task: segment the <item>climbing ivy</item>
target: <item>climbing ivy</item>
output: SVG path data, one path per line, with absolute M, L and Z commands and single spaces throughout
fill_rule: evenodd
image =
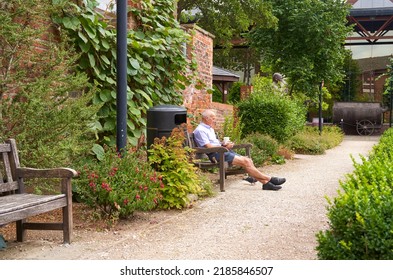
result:
M 181 48 L 187 43 L 189 36 L 180 26 L 174 17 L 174 6 L 172 0 L 146 0 L 137 2 L 138 8 L 128 7 L 137 22 L 137 27 L 128 31 L 127 77 L 128 81 L 127 95 L 128 109 L 128 119 L 127 123 L 128 141 L 131 145 L 136 146 L 146 127 L 146 111 L 152 106 L 159 104 L 182 104 L 182 90 L 188 85 L 191 75 L 187 76 L 187 69 L 195 69 L 195 65 L 188 66 L 188 62 Z M 99 112 L 99 120 L 96 124 L 97 137 L 100 144 L 115 145 L 116 125 L 116 30 L 110 20 L 99 13 L 94 9 L 95 1 L 85 1 L 86 5 L 77 5 L 65 0 L 54 0 L 52 1 L 63 5 L 62 14 L 54 15 L 54 20 L 59 26 L 61 30 L 65 30 L 73 40 L 76 48 L 80 53 L 79 70 L 88 74 L 91 83 L 95 84 L 99 89 L 92 103 L 102 106 Z

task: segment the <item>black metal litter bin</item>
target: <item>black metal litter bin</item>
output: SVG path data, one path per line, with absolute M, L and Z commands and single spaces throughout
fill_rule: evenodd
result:
M 186 123 L 187 119 L 187 111 L 184 107 L 173 105 L 158 105 L 151 108 L 147 110 L 147 147 L 149 148 L 154 142 L 154 138 L 161 138 L 164 136 L 169 137 L 173 129 L 179 125 Z

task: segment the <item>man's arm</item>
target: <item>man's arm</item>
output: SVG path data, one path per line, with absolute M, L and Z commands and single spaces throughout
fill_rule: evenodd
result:
M 216 147 L 210 143 L 208 143 L 204 145 L 204 147 L 209 148 Z

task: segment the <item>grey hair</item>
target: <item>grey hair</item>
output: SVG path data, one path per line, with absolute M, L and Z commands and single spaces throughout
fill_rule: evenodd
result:
M 204 111 L 203 111 L 201 115 L 202 115 L 202 119 L 207 119 L 213 116 L 215 116 L 215 114 L 213 110 L 207 109 Z

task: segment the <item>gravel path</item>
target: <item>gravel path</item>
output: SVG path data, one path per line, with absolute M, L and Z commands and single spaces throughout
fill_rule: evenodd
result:
M 315 248 L 317 244 L 315 234 L 327 227 L 326 208 L 327 203 L 324 196 L 332 197 L 336 195 L 340 180 L 353 170 L 351 155 L 359 161 L 359 154 L 366 155 L 379 138 L 375 136 L 365 137 L 347 135 L 339 146 L 327 151 L 325 155 L 316 156 L 296 155 L 294 159 L 283 165 L 268 166 L 262 169 L 265 173 L 286 177 L 287 181 L 279 192 L 261 191 L 261 184 L 251 185 L 238 176 L 229 178 L 225 193 L 218 193 L 215 197 L 200 201 L 190 210 L 172 212 L 165 217 L 151 215 L 143 227 L 133 228 L 133 224 L 125 225 L 120 231 L 88 232 L 75 230 L 73 244 L 64 246 L 58 242 L 39 240 L 11 246 L 4 251 L 0 251 L 0 259 L 109 259 L 118 260 L 122 259 L 189 260 L 208 260 L 219 259 L 223 260 L 250 259 L 281 260 L 311 260 L 317 258 Z

